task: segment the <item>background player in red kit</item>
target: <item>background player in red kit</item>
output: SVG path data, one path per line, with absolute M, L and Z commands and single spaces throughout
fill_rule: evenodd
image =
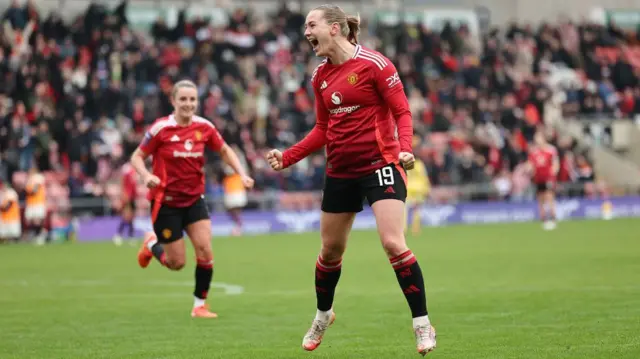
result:
M 134 227 L 133 222 L 135 218 L 135 213 L 136 209 L 135 202 L 137 195 L 137 176 L 134 168 L 130 164 L 125 164 L 122 168 L 122 181 L 121 185 L 122 203 L 120 210 L 121 221 L 119 225 L 117 233 L 113 236 L 113 242 L 118 246 L 122 244 L 122 237 L 125 233 L 125 227 L 127 230 L 127 239 L 129 240 L 133 238 L 134 234 Z
M 529 150 L 528 160 L 530 168 L 533 174 L 533 182 L 536 187 L 536 193 L 539 210 L 539 215 L 545 229 L 550 230 L 554 229 L 556 225 L 555 190 L 556 176 L 559 169 L 559 159 L 557 151 L 555 147 L 547 142 L 543 131 L 537 131 L 534 137 L 535 145 Z
M 327 328 L 336 319 L 332 307 L 335 290 L 340 276 L 342 257 L 345 250 L 348 236 L 357 213 L 363 209 L 363 199 L 367 199 L 375 215 L 380 239 L 394 269 L 399 283 L 411 310 L 418 351 L 422 356 L 436 347 L 435 332 L 429 321 L 422 273 L 415 256 L 407 246 L 404 235 L 404 203 L 407 194 L 405 169 L 412 169 L 414 162 L 412 151 L 412 118 L 406 96 L 394 65 L 381 54 L 358 45 L 359 18 L 346 15 L 338 6 L 324 5 L 311 11 L 306 18 L 305 35 L 312 45 L 315 54 L 326 58 L 315 70 L 311 80 L 316 99 L 316 125 L 304 139 L 284 152 L 273 150 L 267 155 L 270 165 L 277 170 L 287 168 L 326 145 L 327 159 L 327 172 L 322 203 L 321 226 L 322 249 L 317 261 L 315 281 L 317 302 L 317 313 L 311 327 L 303 339 L 303 349 L 311 351 L 318 347 Z
M 205 163 L 204 155 L 205 147 L 219 152 L 224 162 L 230 165 L 242 178 L 242 182 L 247 188 L 251 188 L 254 182 L 245 172 L 233 150 L 226 144 L 211 122 L 194 114 L 198 104 L 198 96 L 195 84 L 190 81 L 180 81 L 174 87 L 171 100 L 175 110 L 172 115 L 157 120 L 146 134 L 142 143 L 132 156 L 131 163 L 150 190 L 149 194 L 154 233 L 145 233 L 145 240 L 138 254 L 139 266 L 146 268 L 154 256 L 164 266 L 172 270 L 181 270 L 185 264 L 185 245 L 182 239 L 185 230 L 194 247 L 196 256 L 194 303 L 191 317 L 216 318 L 217 314 L 210 312 L 205 302 L 213 273 L 213 256 L 211 244 L 211 222 L 203 194 L 205 182 L 203 167 Z M 143 161 L 148 155 L 153 155 L 153 172 L 148 172 Z

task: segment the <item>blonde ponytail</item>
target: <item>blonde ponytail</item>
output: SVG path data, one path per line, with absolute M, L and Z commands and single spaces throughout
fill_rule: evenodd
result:
M 348 33 L 347 38 L 353 45 L 358 44 L 358 37 L 360 30 L 360 18 L 359 14 L 354 16 L 351 15 L 347 16 Z

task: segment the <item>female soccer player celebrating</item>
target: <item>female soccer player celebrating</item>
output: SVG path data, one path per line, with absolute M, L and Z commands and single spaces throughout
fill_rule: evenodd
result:
M 280 170 L 290 166 L 326 145 L 327 159 L 327 173 L 322 203 L 321 226 L 322 248 L 316 264 L 315 284 L 318 310 L 311 327 L 303 339 L 303 349 L 311 351 L 318 347 L 327 328 L 336 319 L 332 307 L 335 290 L 340 276 L 342 257 L 346 247 L 347 239 L 357 212 L 362 210 L 363 197 L 367 199 L 375 214 L 379 235 L 412 313 L 418 353 L 424 355 L 436 347 L 436 335 L 428 317 L 422 273 L 415 256 L 407 246 L 404 235 L 404 202 L 407 194 L 405 169 L 410 170 L 415 162 L 412 153 L 412 118 L 402 84 L 394 66 L 385 56 L 358 45 L 359 18 L 348 16 L 338 6 L 324 5 L 311 11 L 306 18 L 305 36 L 310 41 L 317 56 L 327 57 L 313 72 L 311 80 L 316 99 L 316 125 L 306 137 L 283 153 L 278 150 L 271 150 L 266 157 L 273 169 Z
M 145 234 L 145 240 L 138 254 L 139 265 L 143 268 L 147 267 L 154 256 L 164 266 L 172 270 L 181 270 L 185 264 L 185 245 L 182 237 L 185 230 L 193 245 L 196 256 L 194 303 L 191 317 L 216 318 L 217 314 L 210 312 L 205 302 L 213 273 L 213 256 L 211 244 L 211 222 L 203 194 L 205 181 L 202 169 L 205 163 L 204 156 L 205 146 L 219 152 L 224 162 L 228 164 L 241 176 L 243 185 L 250 189 L 255 182 L 245 172 L 233 150 L 226 144 L 211 122 L 194 114 L 198 104 L 197 86 L 191 81 L 179 81 L 173 88 L 171 100 L 175 110 L 170 116 L 158 119 L 146 134 L 142 143 L 132 156 L 131 163 L 150 190 L 148 198 L 151 202 L 151 214 L 154 232 Z M 153 172 L 148 172 L 143 161 L 148 155 L 153 155 Z

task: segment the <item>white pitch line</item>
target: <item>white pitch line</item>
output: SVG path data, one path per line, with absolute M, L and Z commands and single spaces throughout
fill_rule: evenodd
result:
M 30 286 L 51 287 L 56 286 L 65 287 L 69 286 L 74 287 L 94 287 L 98 286 L 105 287 L 112 287 L 125 282 L 103 280 L 75 280 L 43 281 L 11 280 L 7 280 L 5 281 L 0 281 L 0 285 L 26 287 Z M 156 280 L 152 281 L 132 282 L 126 282 L 128 284 L 139 286 L 168 286 L 191 287 L 194 285 L 194 281 L 161 281 Z M 245 292 L 245 288 L 239 285 L 222 282 L 212 282 L 211 285 L 212 288 L 222 289 L 225 295 L 239 295 Z

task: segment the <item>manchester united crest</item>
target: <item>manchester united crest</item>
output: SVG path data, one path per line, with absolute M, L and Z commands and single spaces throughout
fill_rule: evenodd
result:
M 349 84 L 354 85 L 357 83 L 358 79 L 358 75 L 355 73 L 350 73 L 347 77 Z
M 172 231 L 169 229 L 164 229 L 162 232 L 163 237 L 166 239 L 170 239 L 171 235 L 172 235 Z
M 196 131 L 195 133 L 195 137 L 197 141 L 200 141 L 202 138 L 202 133 L 200 131 Z

